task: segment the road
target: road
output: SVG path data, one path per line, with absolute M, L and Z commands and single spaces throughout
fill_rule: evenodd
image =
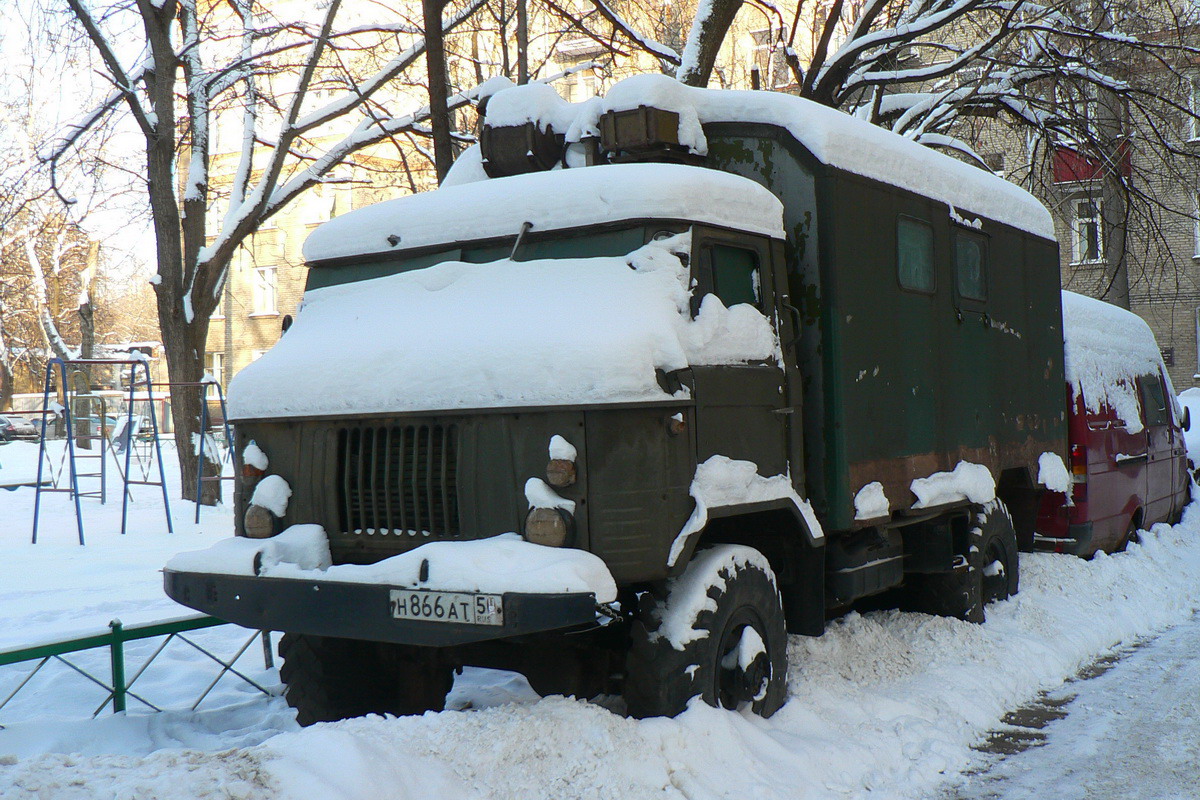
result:
M 1200 651 L 1200 615 L 1140 647 L 1134 648 L 1092 670 L 1094 676 L 1070 683 L 1006 720 L 1021 725 L 993 736 L 978 770 L 945 797 L 959 800 L 1193 800 L 1200 795 Z

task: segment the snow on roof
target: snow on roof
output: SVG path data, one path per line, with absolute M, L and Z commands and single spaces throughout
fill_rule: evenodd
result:
M 699 222 L 783 238 L 782 207 L 777 198 L 755 182 L 739 176 L 693 166 L 654 163 L 608 165 L 593 168 L 549 171 L 454 185 L 365 207 L 324 223 L 306 239 L 303 250 L 307 262 L 515 235 L 528 220 L 534 232 L 638 219 L 674 219 Z M 388 237 L 400 237 L 393 247 Z
M 645 105 L 680 113 L 680 140 L 701 155 L 708 151 L 702 124 L 722 122 L 752 122 L 785 127 L 819 162 L 942 201 L 972 215 L 978 215 L 1054 240 L 1054 224 L 1047 209 L 1031 194 L 1003 179 L 872 124 L 811 101 L 781 92 L 720 90 L 689 87 L 668 76 L 647 74 L 629 77 L 615 84 L 599 103 L 593 99 L 573 106 L 551 101 L 542 90 L 524 86 L 499 91 L 490 99 L 487 119 L 490 124 L 512 124 L 530 119 L 566 135 L 568 143 L 595 132 L 600 114 L 610 110 L 625 110 Z M 527 99 L 531 102 L 524 113 L 514 110 Z
M 1142 427 L 1135 379 L 1140 376 L 1158 374 L 1162 364 L 1161 354 L 1153 334 L 1146 322 L 1131 312 L 1105 302 L 1067 291 L 1062 291 L 1065 355 L 1064 363 L 1066 379 L 1084 399 L 1087 410 L 1098 412 L 1104 406 L 1111 407 L 1133 433 L 1140 431 Z
M 227 398 L 230 418 L 242 419 L 671 400 L 656 381 L 656 369 L 670 371 L 695 364 L 729 364 L 780 358 L 778 341 L 766 317 L 748 303 L 725 308 L 714 294 L 707 296 L 694 320 L 690 318 L 689 271 L 675 254 L 688 248 L 689 234 L 647 244 L 627 257 L 494 262 L 482 264 L 451 262 L 384 277 L 310 291 L 294 324 L 273 348 L 234 377 Z

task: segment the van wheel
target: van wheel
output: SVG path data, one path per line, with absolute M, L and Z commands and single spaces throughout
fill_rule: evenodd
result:
M 745 546 L 717 545 L 696 555 L 681 576 L 668 582 L 664 599 L 645 592 L 639 600 L 639 611 L 631 631 L 631 646 L 627 655 L 623 691 L 629 714 L 635 717 L 674 716 L 682 712 L 690 699 L 698 695 L 714 707 L 732 709 L 749 708 L 761 717 L 770 717 L 786 701 L 787 639 L 781 596 L 767 561 L 757 550 Z
M 284 634 L 279 641 L 279 654 L 283 660 L 279 673 L 285 685 L 284 698 L 297 711 L 297 720 L 302 726 L 377 713 L 394 715 L 419 714 L 429 710 L 441 711 L 454 679 L 451 667 L 438 665 L 418 649 L 383 643 L 297 634 Z
M 998 498 L 984 505 L 971 507 L 972 524 L 968 534 L 967 553 L 958 555 L 956 569 L 940 573 L 907 575 L 902 597 L 902 608 L 940 616 L 954 617 L 975 623 L 983 623 L 986 619 L 984 605 L 1015 595 L 1019 588 L 1019 557 L 1016 533 L 1007 509 Z
M 1140 522 L 1136 511 L 1130 521 L 1126 532 L 1113 552 L 1124 552 L 1130 543 L 1136 544 L 1140 542 Z

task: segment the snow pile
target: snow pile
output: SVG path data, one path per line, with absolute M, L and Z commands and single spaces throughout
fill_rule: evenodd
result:
M 990 472 L 986 466 L 960 460 L 952 472 L 939 472 L 925 478 L 914 479 L 910 485 L 912 493 L 917 497 L 917 501 L 911 508 L 918 509 L 938 506 L 948 503 L 966 500 L 978 504 L 988 503 L 995 499 L 995 482 Z
M 243 448 L 242 459 L 243 464 L 265 472 L 269 466 L 269 460 L 265 453 L 257 444 L 253 439 Z
M 285 479 L 277 475 L 270 475 L 263 478 L 257 485 L 251 498 L 250 503 L 267 509 L 278 518 L 285 516 L 292 491 L 290 486 Z
M 413 550 L 369 565 L 330 565 L 327 536 L 319 525 L 295 525 L 274 538 L 258 540 L 236 537 L 222 541 L 206 550 L 179 554 L 169 561 L 165 568 L 176 571 L 298 579 L 463 592 L 594 593 L 598 602 L 611 602 L 616 599 L 616 586 L 610 573 L 601 558 L 578 549 L 551 547 L 526 542 L 515 532 L 473 541 L 429 542 Z M 422 562 L 428 562 L 427 580 L 421 580 Z M 256 574 L 254 567 L 257 558 L 261 566 Z
M 1067 493 L 1071 490 L 1071 477 L 1060 455 L 1050 452 L 1043 452 L 1039 457 L 1038 463 L 1039 467 L 1037 483 L 1054 492 Z
M 739 570 L 751 565 L 766 574 L 774 586 L 775 576 L 769 563 L 760 552 L 750 547 L 734 545 L 723 545 L 699 552 L 689 563 L 683 574 L 670 580 L 668 601 L 660 612 L 660 624 L 652 638 L 666 640 L 674 649 L 682 651 L 687 643 L 709 636 L 708 631 L 696 628 L 695 624 L 701 612 L 717 610 L 716 601 L 707 594 L 711 586 L 723 589 L 727 585 L 726 577 L 731 577 Z
M 717 90 L 689 87 L 668 76 L 648 74 L 629 77 L 611 87 L 600 103 L 555 106 L 553 115 L 542 116 L 571 143 L 597 126 L 599 116 L 606 111 L 634 109 L 643 104 L 680 113 L 680 140 L 698 154 L 707 153 L 707 143 L 701 125 L 720 122 L 751 122 L 783 127 L 822 163 L 937 199 L 955 208 L 960 218 L 967 214 L 983 216 L 1052 240 L 1056 237 L 1051 216 L 1035 197 L 1001 178 L 871 124 L 809 100 L 778 92 Z M 486 120 L 492 124 L 492 104 L 499 104 L 503 121 L 514 118 L 504 97 L 511 89 L 498 92 L 490 101 Z M 559 119 L 575 108 L 576 119 Z
M 524 487 L 524 492 L 530 509 L 539 508 L 555 508 L 562 509 L 572 514 L 575 512 L 576 502 L 569 499 L 563 498 L 556 493 L 553 488 L 540 478 L 533 477 L 528 479 Z
M 577 452 L 576 448 L 560 435 L 555 435 L 551 438 L 548 449 L 548 455 L 551 460 L 563 460 L 573 462 L 577 459 Z
M 1065 348 L 1064 364 L 1066 380 L 1074 389 L 1075 394 L 1082 397 L 1088 412 L 1098 413 L 1105 407 L 1111 408 L 1132 434 L 1143 430 L 1136 380 L 1138 376 L 1159 374 L 1162 361 L 1159 349 L 1149 326 L 1135 314 L 1105 302 L 1067 291 L 1062 291 Z
M 421 270 L 310 291 L 302 312 L 278 344 L 232 379 L 228 404 L 231 419 L 661 400 L 671 399 L 658 384 L 655 370 L 672 371 L 692 365 L 730 364 L 779 358 L 779 344 L 767 318 L 750 304 L 726 308 L 713 296 L 706 299 L 695 319 L 690 318 L 689 272 L 675 252 L 689 249 L 687 234 L 648 244 L 625 258 L 564 259 L 476 264 L 448 262 Z M 363 381 L 363 365 L 388 365 Z
M 673 542 L 667 560 L 668 565 L 673 565 L 682 553 L 692 536 L 702 531 L 708 520 L 708 511 L 713 508 L 783 499 L 789 500 L 802 516 L 811 535 L 818 539 L 823 537 L 823 530 L 809 503 L 795 491 L 789 474 L 764 477 L 759 474 L 757 465 L 749 461 L 736 460 L 717 455 L 711 457 L 697 467 L 689 492 L 695 502 L 695 509 Z
M 575 106 L 562 98 L 553 87 L 545 83 L 530 83 L 501 90 L 489 98 L 486 109 L 486 121 L 491 127 L 518 126 L 532 121 L 542 131 L 549 129 L 567 129 L 576 116 Z
M 205 550 L 183 552 L 167 561 L 166 569 L 182 572 L 195 572 L 254 576 L 256 559 L 261 564 L 258 574 L 267 575 L 275 568 L 285 564 L 301 570 L 326 570 L 332 563 L 326 534 L 320 525 L 304 524 L 291 526 L 276 536 L 265 539 L 234 537 L 221 540 Z
M 643 219 L 680 220 L 723 226 L 783 239 L 782 206 L 772 193 L 747 178 L 699 167 L 673 164 L 619 164 L 578 170 L 540 172 L 448 186 L 367 206 L 326 222 L 309 236 L 302 249 L 307 262 L 516 235 L 527 221 L 536 232 Z M 389 237 L 400 237 L 393 246 Z
M 890 503 L 885 493 L 884 488 L 881 482 L 876 481 L 864 485 L 856 494 L 854 500 L 856 520 L 869 520 L 887 516 L 890 512 Z
M 1191 428 L 1183 433 L 1190 460 L 1193 466 L 1200 464 L 1200 387 L 1194 387 L 1183 391 L 1178 396 L 1178 400 L 1181 406 L 1190 410 Z

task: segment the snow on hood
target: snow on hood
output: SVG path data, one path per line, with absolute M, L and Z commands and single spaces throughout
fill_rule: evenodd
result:
M 497 92 L 489 101 L 486 121 L 497 126 L 531 121 L 565 135 L 567 142 L 578 142 L 582 136 L 596 135 L 600 115 L 611 110 L 628 110 L 644 105 L 676 112 L 680 115 L 680 141 L 698 154 L 707 154 L 707 142 L 701 125 L 722 122 L 750 122 L 783 127 L 824 164 L 935 198 L 971 216 L 980 215 L 1052 240 L 1055 236 L 1052 218 L 1043 204 L 1023 189 L 999 177 L 875 125 L 812 101 L 779 92 L 691 88 L 666 75 L 634 75 L 615 84 L 604 96 L 576 104 L 550 98 L 542 86 L 519 86 Z
M 1062 295 L 1065 377 L 1078 397 L 1081 393 L 1088 411 L 1099 412 L 1103 406 L 1108 406 L 1124 421 L 1132 434 L 1143 429 L 1136 383 L 1137 376 L 1158 374 L 1162 363 L 1161 354 L 1153 334 L 1148 325 L 1137 315 L 1106 302 L 1063 290 Z
M 688 250 L 690 234 L 647 245 L 628 256 L 473 264 L 450 262 L 415 271 L 311 291 L 294 324 L 273 349 L 238 373 L 229 389 L 230 418 L 240 419 L 669 400 L 655 378 L 655 369 L 670 371 L 694 365 L 779 359 L 779 343 L 765 315 L 746 303 L 726 309 L 715 295 L 707 295 L 695 319 L 689 318 L 689 272 L 673 251 Z
M 502 178 L 444 185 L 436 191 L 419 193 L 368 206 L 333 219 L 317 228 L 306 240 L 302 252 L 308 262 L 515 235 L 527 220 L 535 232 L 642 219 L 682 220 L 722 226 L 784 239 L 781 202 L 769 191 L 749 179 L 715 170 L 676 164 L 617 164 L 583 169 L 531 173 Z M 389 237 L 400 237 L 393 246 Z

